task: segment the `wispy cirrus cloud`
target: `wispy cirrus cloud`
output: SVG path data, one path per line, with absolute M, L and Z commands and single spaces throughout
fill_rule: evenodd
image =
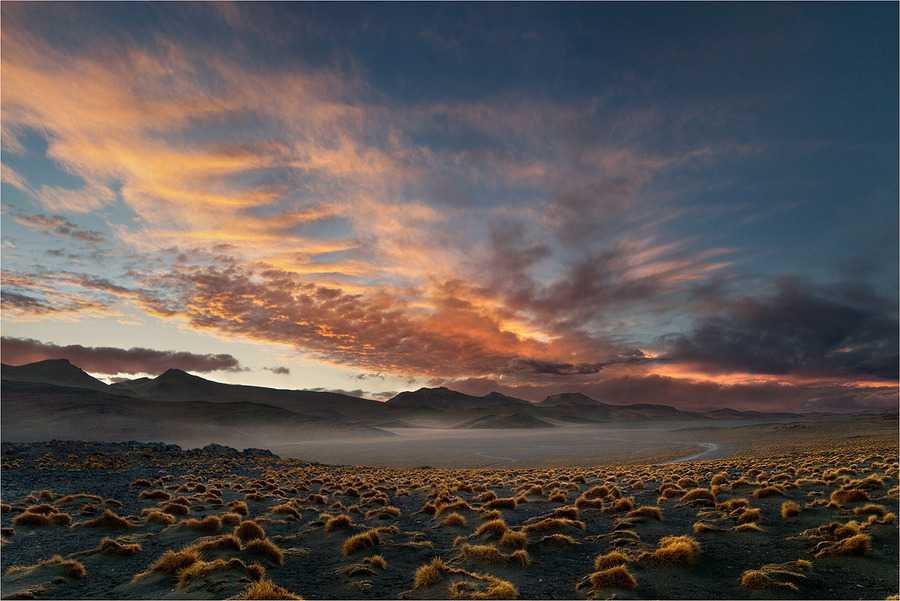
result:
M 62 216 L 58 215 L 48 216 L 40 214 L 29 216 L 14 214 L 12 217 L 16 222 L 42 231 L 45 233 L 53 233 L 61 235 L 73 237 L 81 241 L 94 243 L 106 241 L 106 236 L 100 232 L 85 230 L 77 226 Z

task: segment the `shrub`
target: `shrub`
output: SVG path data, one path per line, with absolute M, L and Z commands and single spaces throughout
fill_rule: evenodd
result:
M 649 517 L 661 521 L 663 520 L 661 511 L 659 508 L 650 506 L 643 506 L 629 512 L 626 517 L 630 518 L 639 517 Z
M 254 521 L 252 520 L 247 520 L 238 525 L 235 529 L 234 535 L 243 540 L 252 539 L 262 539 L 266 538 L 266 534 L 263 528 Z
M 255 582 L 233 599 L 249 600 L 270 599 L 288 599 L 295 600 L 302 599 L 302 597 L 294 594 L 274 583 L 270 580 L 266 579 Z
M 489 534 L 495 536 L 501 536 L 510 529 L 502 518 L 488 521 L 479 526 L 473 534 L 477 536 L 484 534 Z
M 111 510 L 107 509 L 104 514 L 96 518 L 81 523 L 81 526 L 93 528 L 118 529 L 127 529 L 132 527 L 132 524 L 125 519 L 115 514 Z
M 619 565 L 614 567 L 592 573 L 587 579 L 593 588 L 620 588 L 629 590 L 633 590 L 637 588 L 637 582 L 633 575 L 622 565 Z
M 663 538 L 659 541 L 657 549 L 652 553 L 645 553 L 641 555 L 640 559 L 649 561 L 657 565 L 664 566 L 684 566 L 691 565 L 699 556 L 701 551 L 699 543 L 694 539 L 688 536 L 669 536 Z
M 193 548 L 188 548 L 177 552 L 170 550 L 166 550 L 160 558 L 150 566 L 149 571 L 136 576 L 135 580 L 148 574 L 148 572 L 157 572 L 173 574 L 192 565 L 196 562 L 200 560 L 198 551 Z
M 248 506 L 245 502 L 241 501 L 231 501 L 226 505 L 231 508 L 231 511 L 245 517 L 249 516 L 249 510 Z
M 560 548 L 567 548 L 575 546 L 575 542 L 571 537 L 557 533 L 546 536 L 540 539 L 539 543 L 546 546 Z
M 189 515 L 190 511 L 189 506 L 181 503 L 172 502 L 165 505 L 162 509 L 163 512 L 168 514 L 175 515 L 184 516 Z
M 426 588 L 435 584 L 442 579 L 444 572 L 448 571 L 448 567 L 441 559 L 436 557 L 429 563 L 418 568 L 415 574 L 414 581 L 414 588 Z
M 283 565 L 283 551 L 269 539 L 265 538 L 263 539 L 253 539 L 244 546 L 244 551 L 263 557 L 280 566 Z
M 295 508 L 289 504 L 285 503 L 286 504 L 276 505 L 270 509 L 270 513 L 274 514 L 278 514 L 285 515 L 289 518 L 295 520 L 301 520 L 301 515 L 299 511 Z
M 630 558 L 621 552 L 613 551 L 605 555 L 601 554 L 595 560 L 594 568 L 598 571 L 602 571 L 615 566 L 625 564 L 629 562 Z
M 524 533 L 537 533 L 546 532 L 563 529 L 568 526 L 572 526 L 581 530 L 585 529 L 584 523 L 580 521 L 563 518 L 545 518 L 537 522 L 525 526 L 520 530 Z
M 489 510 L 492 509 L 508 509 L 512 510 L 516 509 L 518 503 L 515 498 L 499 498 L 485 503 L 484 508 Z
M 475 545 L 463 544 L 460 550 L 460 557 L 465 560 L 474 560 L 489 563 L 506 563 L 507 557 L 501 551 L 492 545 Z
M 142 491 L 139 495 L 139 499 L 146 500 L 167 500 L 171 499 L 172 495 L 168 492 L 164 490 L 159 489 L 151 491 Z
M 134 543 L 131 544 L 127 543 L 124 544 L 105 536 L 100 543 L 99 550 L 101 554 L 117 556 L 130 556 L 136 554 L 142 550 L 140 544 Z
M 342 553 L 345 557 L 380 544 L 380 538 L 377 529 L 357 534 L 345 540 Z
M 758 488 L 752 492 L 752 496 L 757 499 L 767 498 L 773 496 L 783 495 L 784 491 L 783 488 L 776 486 L 764 486 L 766 487 Z
M 142 510 L 142 515 L 145 515 L 145 523 L 157 523 L 161 524 L 165 527 L 172 525 L 176 519 L 170 514 L 154 509 L 146 510 Z
M 845 485 L 833 492 L 830 497 L 830 501 L 838 505 L 843 505 L 849 503 L 864 501 L 869 501 L 870 499 L 866 491 L 860 488 L 850 487 Z
M 238 551 L 242 550 L 242 543 L 238 537 L 228 534 L 230 535 L 224 535 L 216 539 L 203 541 L 193 546 L 197 551 L 224 549 L 228 549 Z
M 853 513 L 857 515 L 864 515 L 868 514 L 875 515 L 881 517 L 886 514 L 886 510 L 884 506 L 870 503 L 862 507 L 858 507 L 853 510 Z
M 337 516 L 331 517 L 326 521 L 325 528 L 326 532 L 332 532 L 339 528 L 349 527 L 352 523 L 351 517 L 345 514 L 342 514 Z
M 629 497 L 621 498 L 615 500 L 609 507 L 602 509 L 606 513 L 612 513 L 627 512 L 634 509 L 634 503 L 633 498 Z
M 50 522 L 48 515 L 39 513 L 32 513 L 27 511 L 14 517 L 11 523 L 15 526 L 38 527 L 48 526 Z
M 216 534 L 222 529 L 222 522 L 217 516 L 208 516 L 202 520 L 192 519 L 185 520 L 181 523 L 186 527 L 208 534 Z
M 144 479 L 137 479 L 130 484 L 130 486 L 135 487 L 151 487 L 152 485 L 148 480 Z
M 833 542 L 824 542 L 819 544 L 815 549 L 816 553 L 815 557 L 819 559 L 837 555 L 863 555 L 868 554 L 871 548 L 871 536 L 861 533 Z
M 446 516 L 442 522 L 442 525 L 450 527 L 462 527 L 466 526 L 467 522 L 465 517 L 458 513 L 454 512 Z
M 521 550 L 526 548 L 528 543 L 526 535 L 522 532 L 511 530 L 506 530 L 500 538 L 498 542 L 499 545 Z
M 532 564 L 529 556 L 527 552 L 523 549 L 517 549 L 510 555 L 510 559 L 523 567 L 527 567 Z
M 715 503 L 715 496 L 710 489 L 694 488 L 684 494 L 681 498 L 681 502 L 689 502 L 701 500 Z
M 782 504 L 781 514 L 783 518 L 795 517 L 799 515 L 801 511 L 798 505 L 792 501 L 787 501 Z
M 387 563 L 383 556 L 379 555 L 374 555 L 365 559 L 364 562 L 376 568 L 383 570 L 387 568 Z
M 760 520 L 760 510 L 755 508 L 746 508 L 738 515 L 737 520 L 739 524 L 759 522 Z

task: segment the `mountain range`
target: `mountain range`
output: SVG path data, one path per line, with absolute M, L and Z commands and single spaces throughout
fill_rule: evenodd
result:
M 154 378 L 139 378 L 108 385 L 62 358 L 18 366 L 2 364 L 2 436 L 5 441 L 28 441 L 58 439 L 125 440 L 161 440 L 183 444 L 205 444 L 211 441 L 237 446 L 244 443 L 259 446 L 262 439 L 304 440 L 337 438 L 376 439 L 395 435 L 389 429 L 412 428 L 520 429 L 565 427 L 581 424 L 633 423 L 663 421 L 714 424 L 718 421 L 786 421 L 817 418 L 812 414 L 747 412 L 728 409 L 700 412 L 685 411 L 661 404 L 610 405 L 576 392 L 556 394 L 536 403 L 494 392 L 478 397 L 441 387 L 402 392 L 384 403 L 336 393 L 278 389 L 214 382 L 173 368 Z

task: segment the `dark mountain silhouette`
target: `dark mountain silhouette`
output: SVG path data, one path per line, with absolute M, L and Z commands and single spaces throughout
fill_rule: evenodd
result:
M 110 387 L 105 383 L 93 377 L 65 359 L 52 359 L 19 366 L 0 364 L 0 372 L 3 380 L 49 384 L 74 388 L 79 388 L 102 391 L 108 391 Z

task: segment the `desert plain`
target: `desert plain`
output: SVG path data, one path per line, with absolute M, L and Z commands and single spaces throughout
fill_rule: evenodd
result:
M 192 450 L 165 443 L 62 441 L 2 444 L 2 598 L 201 599 L 213 598 L 404 599 L 479 598 L 886 599 L 898 594 L 898 418 L 889 415 L 813 421 L 643 428 L 583 426 L 542 431 L 493 431 L 413 430 L 380 440 L 294 443 L 243 452 L 216 444 Z

